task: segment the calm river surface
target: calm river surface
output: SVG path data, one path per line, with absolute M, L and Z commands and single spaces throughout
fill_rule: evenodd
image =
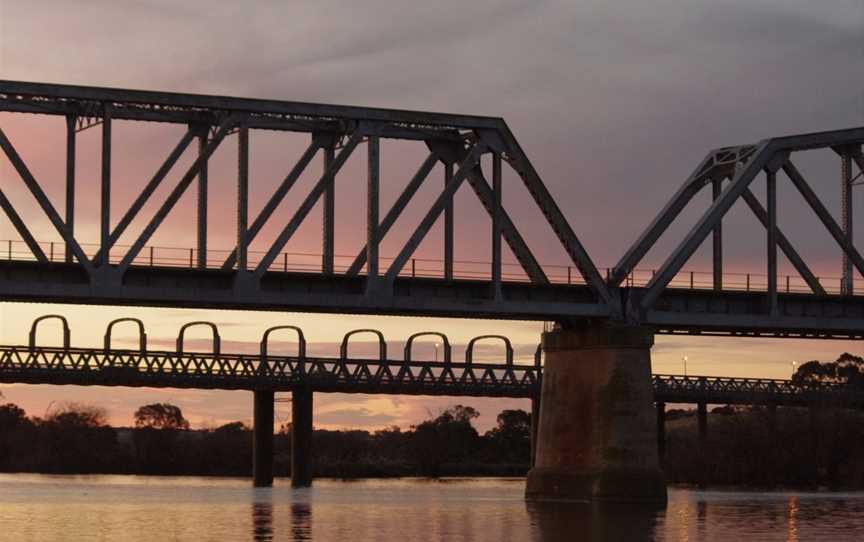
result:
M 598 540 L 747 541 L 864 540 L 864 493 L 741 492 L 670 489 L 668 508 L 655 513 L 618 507 L 599 509 L 579 505 L 533 506 L 522 501 L 523 479 L 458 479 L 435 481 L 415 479 L 347 481 L 317 480 L 313 489 L 292 490 L 286 481 L 279 480 L 273 489 L 252 489 L 247 479 L 225 479 L 176 477 L 0 475 L 0 541 L 80 540 L 141 541 L 305 540 L 330 541 L 380 540 L 385 541 L 531 541 Z

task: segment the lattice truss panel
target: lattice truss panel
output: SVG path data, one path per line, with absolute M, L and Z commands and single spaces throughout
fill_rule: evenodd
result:
M 343 275 L 356 276 L 366 272 L 366 291 L 385 296 L 438 219 L 444 215 L 444 279 L 453 279 L 453 197 L 460 187 L 467 182 L 492 220 L 490 285 L 489 297 L 500 296 L 503 238 L 532 284 L 548 285 L 549 279 L 502 204 L 502 167 L 506 163 L 524 184 L 589 289 L 596 304 L 605 305 L 611 301 L 609 288 L 503 119 L 496 118 L 351 107 L 0 81 L 0 111 L 66 116 L 67 124 L 67 193 L 74 194 L 76 134 L 83 129 L 101 129 L 101 213 L 99 219 L 99 250 L 89 258 L 74 235 L 74 199 L 67 195 L 66 217 L 62 217 L 6 133 L 0 128 L 0 147 L 67 247 L 66 261 L 81 264 L 93 284 L 121 284 L 130 268 L 140 264 L 143 250 L 185 193 L 197 182 L 199 190 L 197 213 L 197 268 L 208 266 L 206 191 L 209 159 L 230 135 L 236 136 L 238 152 L 236 245 L 220 266 L 222 270 L 236 270 L 235 287 L 256 290 L 265 274 L 278 268 L 280 254 L 319 201 L 324 203 L 322 275 L 334 274 L 335 182 L 347 159 L 364 144 L 367 157 L 366 245 L 356 256 Z M 116 120 L 150 121 L 187 125 L 186 131 L 116 224 L 110 218 L 112 122 Z M 308 146 L 256 216 L 249 216 L 249 133 L 253 130 L 277 130 L 309 134 Z M 383 218 L 379 204 L 381 139 L 413 140 L 426 146 L 429 153 Z M 446 179 L 442 190 L 422 214 L 422 220 L 386 268 L 382 265 L 378 248 L 436 165 L 443 164 Z M 197 142 L 197 155 L 116 264 L 110 262 L 111 251 L 119 249 L 117 243 L 185 153 Z M 285 220 L 274 212 L 318 154 L 323 156 L 323 171 L 294 214 Z M 0 192 L 0 205 L 37 260 L 44 263 L 50 259 L 29 230 L 27 218 L 18 213 L 5 195 Z M 250 259 L 249 247 L 265 226 L 275 223 L 278 234 L 257 262 Z M 492 163 L 491 171 L 484 171 L 483 158 Z

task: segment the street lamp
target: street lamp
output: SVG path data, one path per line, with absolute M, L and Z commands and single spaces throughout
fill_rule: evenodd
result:
M 797 363 L 796 361 L 792 361 L 791 363 L 792 369 L 792 375 L 793 379 L 796 372 L 796 367 Z
M 683 358 L 684 372 L 684 376 L 687 377 L 687 366 L 688 356 L 684 354 Z
M 435 349 L 435 362 L 439 361 L 438 360 L 438 353 L 439 343 L 436 342 L 434 345 Z

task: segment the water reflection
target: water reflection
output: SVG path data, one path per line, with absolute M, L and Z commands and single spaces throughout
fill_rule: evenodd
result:
M 311 540 L 311 532 L 312 528 L 311 521 L 311 509 L 309 504 L 305 502 L 296 502 L 291 504 L 291 510 L 292 540 L 298 541 L 307 540 Z
M 623 540 L 635 542 L 654 540 L 654 532 L 661 509 L 615 504 L 588 504 L 527 502 L 526 506 L 532 527 L 532 540 L 539 542 L 560 542 L 576 540 L 597 541 L 612 541 Z
M 252 516 L 253 540 L 257 542 L 267 542 L 273 540 L 273 506 L 271 502 L 268 501 L 264 502 L 253 502 L 252 507 Z

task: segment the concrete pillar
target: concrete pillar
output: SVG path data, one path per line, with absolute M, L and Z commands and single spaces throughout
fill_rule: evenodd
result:
M 291 463 L 292 487 L 309 487 L 312 483 L 312 466 L 311 462 L 313 423 L 313 392 L 308 389 L 295 389 L 292 393 Z
M 254 390 L 253 424 L 253 482 L 255 487 L 268 487 L 273 485 L 273 447 L 274 437 L 273 433 L 274 419 L 274 390 Z
M 707 437 L 707 404 L 704 402 L 698 402 L 697 407 L 698 433 L 700 445 L 704 444 Z
M 572 329 L 557 329 L 543 334 L 545 361 L 540 408 L 541 412 L 535 466 L 529 473 L 526 485 L 526 498 L 530 500 L 598 501 L 661 504 L 666 503 L 666 485 L 659 465 L 650 366 L 650 350 L 653 343 L 653 331 L 643 328 L 594 324 Z
M 657 402 L 656 407 L 657 442 L 658 455 L 661 461 L 665 454 L 666 437 L 665 430 L 665 410 L 666 404 L 663 402 Z
M 540 397 L 533 397 L 531 400 L 531 427 L 530 444 L 531 448 L 530 459 L 530 465 L 531 467 L 535 466 L 537 443 L 537 438 L 539 426 L 540 408 Z

